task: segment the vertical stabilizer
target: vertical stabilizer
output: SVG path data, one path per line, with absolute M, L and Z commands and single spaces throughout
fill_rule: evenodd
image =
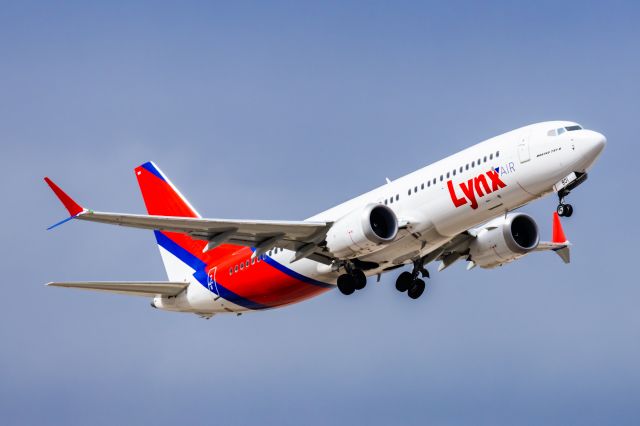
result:
M 207 263 L 214 260 L 229 251 L 232 247 L 223 245 L 206 253 L 202 253 L 207 241 L 196 239 L 184 234 L 161 231 L 154 231 L 169 281 L 189 281 L 194 273 L 203 274 Z M 177 188 L 153 162 L 147 162 L 134 169 L 147 210 L 150 215 L 198 218 L 202 217 Z

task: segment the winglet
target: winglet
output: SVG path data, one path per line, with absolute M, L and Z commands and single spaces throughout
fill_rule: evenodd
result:
M 553 213 L 552 237 L 552 243 L 564 243 L 568 241 L 563 230 L 561 223 L 560 218 L 557 212 Z
M 75 216 L 85 210 L 51 180 L 47 177 L 45 177 L 44 180 L 50 187 L 61 202 L 68 211 L 71 216 Z

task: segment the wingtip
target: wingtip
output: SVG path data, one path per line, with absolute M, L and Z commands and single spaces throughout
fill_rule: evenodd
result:
M 81 206 L 67 194 L 57 185 L 48 177 L 44 177 L 44 180 L 52 190 L 56 196 L 67 210 L 72 218 L 73 217 L 86 210 Z
M 563 243 L 568 242 L 561 223 L 560 217 L 557 212 L 553 213 L 552 236 L 552 242 L 557 243 Z

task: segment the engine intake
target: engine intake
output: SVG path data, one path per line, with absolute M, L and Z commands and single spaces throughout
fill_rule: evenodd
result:
M 334 256 L 345 259 L 357 257 L 377 251 L 381 249 L 396 238 L 398 231 L 398 222 L 394 212 L 389 207 L 379 204 L 369 204 L 362 208 L 353 211 L 336 221 L 327 234 L 327 247 Z
M 470 245 L 470 258 L 478 265 L 484 268 L 492 268 L 515 260 L 531 252 L 539 245 L 539 234 L 537 225 L 533 218 L 523 213 L 511 213 L 503 217 L 498 218 L 488 223 L 481 229 L 476 238 Z

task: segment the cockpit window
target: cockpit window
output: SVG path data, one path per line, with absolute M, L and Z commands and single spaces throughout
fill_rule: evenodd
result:
M 569 126 L 550 130 L 547 132 L 547 136 L 558 136 L 566 132 L 566 131 L 570 131 L 583 130 L 582 126 L 578 125 L 571 125 L 573 126 Z

